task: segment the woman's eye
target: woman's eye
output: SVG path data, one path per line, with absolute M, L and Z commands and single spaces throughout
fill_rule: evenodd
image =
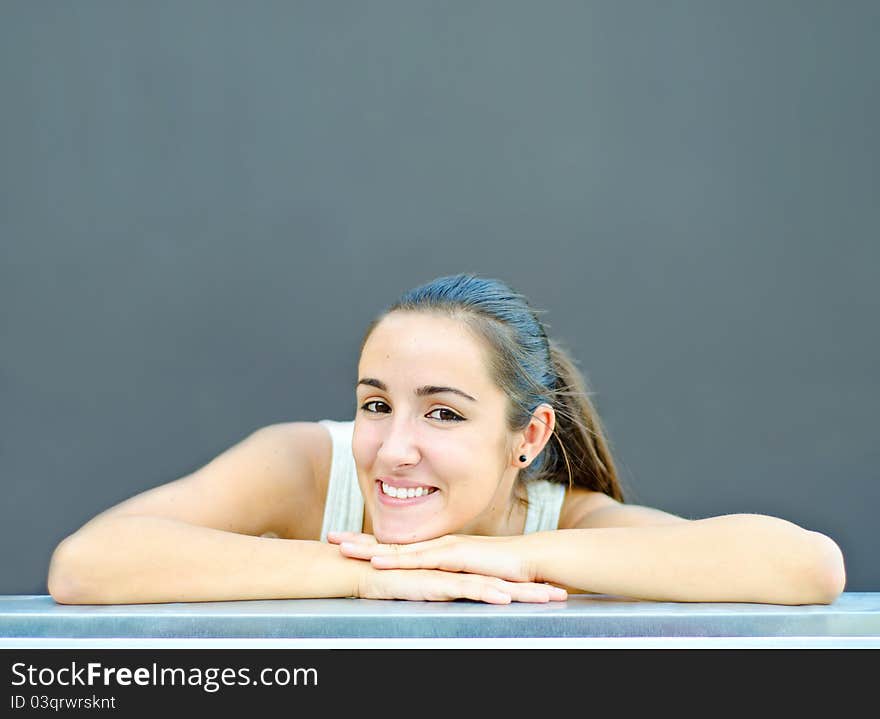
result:
M 464 421 L 461 417 L 451 410 L 447 408 L 439 408 L 432 411 L 429 415 L 430 416 L 435 412 L 446 413 L 446 418 L 436 417 L 442 421 Z
M 454 422 L 463 421 L 463 418 L 448 408 L 438 408 L 431 412 L 428 416 L 443 422 Z M 373 405 L 381 406 L 390 409 L 386 403 L 378 400 L 374 400 L 365 403 L 361 407 L 362 410 L 375 414 L 382 413 L 387 413 L 387 410 L 369 409 Z M 441 416 L 432 416 L 436 413 L 441 413 Z
M 388 406 L 384 402 L 378 401 L 371 401 L 362 405 L 361 409 L 373 413 L 379 413 L 374 410 L 367 409 L 371 405 L 382 405 L 386 407 Z M 381 412 L 382 414 L 386 412 Z

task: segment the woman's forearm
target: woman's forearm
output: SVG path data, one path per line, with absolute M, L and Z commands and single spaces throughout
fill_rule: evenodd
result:
M 844 590 L 845 572 L 842 554 L 836 544 L 824 535 L 806 530 L 784 520 L 760 515 L 740 514 L 658 526 L 558 530 L 524 536 L 527 554 L 539 581 L 554 583 L 585 591 L 659 601 L 710 602 L 750 602 L 788 604 L 831 603 Z
M 320 542 L 256 537 L 188 524 L 180 521 L 151 516 L 121 516 L 100 520 L 81 533 L 73 535 L 59 545 L 51 559 L 48 578 L 49 592 L 57 602 L 65 604 L 114 604 L 334 597 L 353 596 L 364 562 L 342 557 L 336 547 Z

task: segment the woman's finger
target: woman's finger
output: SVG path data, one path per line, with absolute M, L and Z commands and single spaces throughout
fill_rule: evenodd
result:
M 551 601 L 561 601 L 567 598 L 565 590 L 544 584 L 508 582 L 478 575 L 458 575 L 462 578 L 458 587 L 459 598 L 466 598 L 491 603 L 507 603 L 512 602 L 535 603 L 547 603 Z
M 539 603 L 545 603 L 553 601 L 563 601 L 567 599 L 567 592 L 563 589 L 546 584 L 505 582 L 503 587 L 499 589 L 512 595 L 513 601 Z
M 514 602 L 544 603 L 563 600 L 567 597 L 565 590 L 546 584 L 526 582 L 510 582 L 486 575 L 453 573 L 435 570 L 402 570 L 382 571 L 368 570 L 360 584 L 358 596 L 371 599 L 399 599 L 423 601 L 450 601 L 458 599 L 466 599 L 493 604 L 506 604 Z
M 377 545 L 377 541 L 373 535 L 354 532 L 340 532 L 330 531 L 327 536 L 329 542 L 336 544 L 348 543 L 353 544 L 358 544 L 366 546 L 373 545 Z
M 387 551 L 393 552 L 393 550 L 385 549 L 387 545 L 371 544 L 365 542 L 351 541 L 346 540 L 340 543 L 340 550 L 344 556 L 355 558 L 368 560 L 377 555 Z
M 350 547 L 353 551 L 361 552 L 358 558 L 369 558 L 373 556 L 395 556 L 423 552 L 429 550 L 453 547 L 460 543 L 458 539 L 450 535 L 446 535 L 433 539 L 407 544 L 383 544 L 378 542 L 373 535 L 358 535 L 354 533 L 331 533 L 340 538 L 340 545 L 349 545 L 360 544 L 360 548 Z
M 466 579 L 459 580 L 455 598 L 463 598 L 493 604 L 510 604 L 514 599 L 513 595 L 500 589 L 491 582 L 484 581 L 487 578 L 477 578 L 472 575 L 462 575 Z
M 379 569 L 442 569 L 448 571 L 461 571 L 461 568 L 455 568 L 442 561 L 442 555 L 430 552 L 419 552 L 388 554 L 377 554 L 365 552 L 365 558 L 369 558 L 373 566 Z
M 433 569 L 451 572 L 460 572 L 492 576 L 520 583 L 532 579 L 521 557 L 511 552 L 502 550 L 496 545 L 489 545 L 460 542 L 455 544 L 417 551 L 385 551 L 378 548 L 382 545 L 365 549 L 352 546 L 342 550 L 344 555 L 369 560 L 374 568 L 383 570 L 394 569 Z
M 384 556 L 395 557 L 422 553 L 431 547 L 431 543 L 427 542 L 410 545 L 380 544 L 374 538 L 370 537 L 371 541 L 352 539 L 346 539 L 340 542 L 341 551 L 347 556 L 366 559 L 376 556 Z

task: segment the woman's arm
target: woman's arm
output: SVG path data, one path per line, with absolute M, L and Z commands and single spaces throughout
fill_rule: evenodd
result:
M 55 601 L 62 604 L 116 604 L 355 596 L 364 563 L 342 557 L 332 546 L 316 541 L 274 539 L 251 536 L 188 524 L 179 520 L 150 516 L 118 516 L 105 518 L 91 526 L 88 533 L 68 538 L 57 547 L 50 562 L 47 588 Z
M 529 582 L 508 582 L 496 577 L 428 570 L 391 572 L 374 569 L 369 563 L 343 557 L 335 546 L 317 541 L 274 539 L 244 535 L 187 524 L 178 520 L 145 516 L 109 517 L 91 525 L 89 533 L 61 543 L 52 558 L 49 575 L 49 593 L 60 604 L 113 604 L 340 597 L 445 601 L 463 598 L 491 603 L 564 601 L 565 591 Z
M 841 549 L 825 535 L 807 530 L 782 519 L 762 515 L 736 514 L 697 520 L 638 526 L 608 526 L 557 530 L 521 536 L 521 549 L 533 574 L 533 581 L 544 581 L 598 593 L 662 601 L 699 602 L 750 602 L 784 604 L 826 604 L 835 601 L 845 586 L 845 570 Z
M 143 493 L 103 512 L 59 544 L 51 558 L 48 579 L 49 593 L 61 604 L 114 604 L 359 596 L 367 598 L 445 600 L 465 598 L 496 603 L 515 601 L 540 602 L 565 599 L 565 592 L 532 583 L 510 583 L 493 576 L 463 575 L 444 571 L 388 572 L 375 570 L 369 564 L 341 556 L 336 547 L 308 539 L 280 539 L 276 531 L 324 505 L 316 478 L 314 448 L 322 442 L 324 430 L 310 422 L 266 426 L 225 452 L 193 474 Z M 276 538 L 262 536 L 271 532 Z
M 496 576 L 511 581 L 545 582 L 566 588 L 571 593 L 588 592 L 659 601 L 696 602 L 748 602 L 786 604 L 824 604 L 833 602 L 843 590 L 846 578 L 842 552 L 830 538 L 778 518 L 749 514 L 729 515 L 691 521 L 651 508 L 618 504 L 609 498 L 568 528 L 525 535 L 495 537 L 452 535 L 408 545 L 381 545 L 368 535 L 347 534 L 330 536 L 345 557 L 369 560 L 376 569 L 434 569 Z
M 122 603 L 224 600 L 303 596 L 346 596 L 352 593 L 356 584 L 351 563 L 335 561 L 319 542 L 264 538 L 261 534 L 285 532 L 285 524 L 317 503 L 313 449 L 323 429 L 312 423 L 286 423 L 261 427 L 190 475 L 146 491 L 101 513 L 59 544 L 51 559 L 48 578 L 49 593 L 60 603 Z M 319 562 L 323 571 L 314 571 Z

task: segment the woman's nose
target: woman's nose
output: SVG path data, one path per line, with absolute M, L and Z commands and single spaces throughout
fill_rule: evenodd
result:
M 416 435 L 411 421 L 404 417 L 395 417 L 388 425 L 388 431 L 383 437 L 377 454 L 388 467 L 394 468 L 404 465 L 412 465 L 418 463 L 420 456 L 418 448 Z

